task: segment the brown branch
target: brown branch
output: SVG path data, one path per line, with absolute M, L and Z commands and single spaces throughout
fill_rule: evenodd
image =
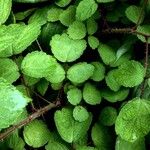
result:
M 17 124 L 12 126 L 13 127 L 8 128 L 7 130 L 2 133 L 0 133 L 0 141 L 2 141 L 7 137 L 13 132 L 17 129 L 18 129 L 26 125 L 35 119 L 39 117 L 43 114 L 50 110 L 51 109 L 56 107 L 60 104 L 58 103 L 59 104 L 55 103 L 57 104 L 51 103 L 50 104 L 40 109 L 39 109 L 34 113 L 30 115 L 28 115 L 30 116 Z

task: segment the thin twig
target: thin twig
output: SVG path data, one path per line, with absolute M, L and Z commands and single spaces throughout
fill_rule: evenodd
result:
M 39 109 L 34 113 L 32 114 L 27 118 L 15 125 L 14 125 L 6 130 L 5 132 L 1 133 L 0 134 L 0 141 L 2 141 L 7 137 L 13 132 L 17 129 L 18 129 L 26 125 L 35 119 L 39 117 L 43 114 L 50 110 L 51 109 L 56 107 L 59 105 L 56 103 L 57 104 L 51 103 L 50 104 L 46 106 L 43 108 Z
M 40 51 L 44 51 L 43 50 L 38 40 L 36 40 L 36 42 L 40 50 Z

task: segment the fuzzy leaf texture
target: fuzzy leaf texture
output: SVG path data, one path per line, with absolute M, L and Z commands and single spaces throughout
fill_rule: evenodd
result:
M 136 98 L 130 101 L 125 105 L 124 105 L 119 113 L 119 114 L 116 121 L 115 128 L 117 134 L 123 139 L 130 142 L 133 142 L 139 139 L 140 138 L 144 137 L 150 130 L 150 102 L 144 99 Z
M 75 40 L 71 39 L 68 35 L 64 33 L 65 34 L 59 35 L 57 34 L 53 36 L 51 42 L 50 40 L 50 44 L 52 52 L 57 59 L 62 62 L 70 62 L 74 61 L 80 57 L 83 53 L 86 48 L 86 41 L 84 40 Z
M 61 109 L 63 110 L 59 110 L 55 112 L 54 118 L 55 122 L 58 132 L 62 138 L 64 140 L 69 143 L 75 142 L 76 141 L 85 135 L 88 130 L 91 123 L 92 116 L 90 115 L 86 121 L 81 122 L 75 121 L 74 117 L 73 119 L 73 114 L 72 109 L 66 108 Z
M 20 116 L 24 110 L 23 110 L 26 106 L 28 102 L 28 100 L 24 97 L 22 93 L 18 91 L 15 87 L 6 81 L 5 79 L 1 78 L 0 79 L 0 102 L 1 106 L 0 113 L 0 129 L 6 128 L 15 123 Z

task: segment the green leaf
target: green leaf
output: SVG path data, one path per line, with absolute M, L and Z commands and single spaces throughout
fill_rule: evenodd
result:
M 121 88 L 120 90 L 115 92 L 108 89 L 101 90 L 101 94 L 103 98 L 112 103 L 119 101 L 122 101 L 127 98 L 127 97 L 129 93 L 129 89 L 125 88 Z
M 43 79 L 42 79 L 37 83 L 36 88 L 37 86 L 37 91 L 43 96 L 44 96 L 48 88 L 49 84 L 49 82 L 47 80 Z
M 85 62 L 80 62 L 82 63 L 78 63 L 70 67 L 67 72 L 67 77 L 71 82 L 76 83 L 82 83 L 89 79 L 93 74 L 94 70 L 94 66 Z
M 73 105 L 77 105 L 81 102 L 82 98 L 82 93 L 80 89 L 76 88 L 74 88 L 70 89 L 67 93 L 67 98 L 69 102 Z
M 55 7 L 53 7 L 49 9 L 47 13 L 47 20 L 51 22 L 55 22 L 59 20 L 59 18 L 60 14 L 64 11 L 62 9 Z
M 91 79 L 98 82 L 99 81 L 103 80 L 105 75 L 105 68 L 103 64 L 99 62 L 94 62 L 90 63 L 95 67 L 93 74 L 91 77 Z
M 73 5 L 70 6 L 60 14 L 59 19 L 61 23 L 65 26 L 69 26 L 70 25 L 75 21 L 76 7 Z
M 54 70 L 49 73 L 46 77 L 47 80 L 52 83 L 58 83 L 62 82 L 65 78 L 65 73 L 66 75 L 64 68 L 58 63 L 56 63 L 55 68 Z
M 98 7 L 97 3 L 93 0 L 82 0 L 77 7 L 76 12 L 76 18 L 81 21 L 84 21 L 92 16 L 96 11 Z
M 98 3 L 107 3 L 115 1 L 116 0 L 97 0 Z
M 23 75 L 23 80 L 24 78 L 25 85 L 30 86 L 34 85 L 35 84 L 39 81 L 40 81 L 40 78 L 35 78 L 25 75 Z
M 98 25 L 96 21 L 95 21 L 93 17 L 91 17 L 86 21 L 87 25 L 87 31 L 89 35 L 93 35 L 97 30 L 98 29 Z
M 8 58 L 0 58 L 0 77 L 4 78 L 5 79 L 9 82 L 12 83 L 16 81 L 19 77 L 20 76 L 18 67 L 14 61 Z
M 22 3 L 37 3 L 46 1 L 48 0 L 14 0 L 14 1 Z
M 65 145 L 56 141 L 49 141 L 47 145 L 45 146 L 45 150 L 69 150 Z
M 97 38 L 93 36 L 88 36 L 88 43 L 91 48 L 94 49 L 98 48 L 99 44 L 99 42 L 98 38 Z
M 62 87 L 62 82 L 60 83 L 53 83 L 51 84 L 51 88 L 54 90 L 60 90 Z
M 99 117 L 99 119 L 100 123 L 101 123 L 105 126 L 110 126 L 114 125 L 115 122 L 117 117 L 117 111 L 114 107 L 106 106 L 108 107 L 104 107 L 101 111 Z
M 63 110 L 57 110 L 55 113 L 54 118 L 57 129 L 59 133 L 63 140 L 64 140 L 69 143 L 71 143 L 78 140 L 79 139 L 85 135 L 88 130 L 91 123 L 92 117 L 93 116 L 89 116 L 89 118 L 85 121 L 81 122 L 75 121 L 73 117 L 73 113 L 71 109 L 65 108 L 61 109 Z
M 149 44 L 150 42 L 150 25 L 148 24 L 143 24 L 145 25 L 138 26 L 136 31 L 146 35 L 149 36 L 148 41 Z M 146 41 L 145 37 L 139 34 L 137 34 L 137 36 L 142 42 L 146 42 Z
M 51 73 L 54 69 L 55 71 L 56 63 L 57 63 L 55 59 L 52 56 L 48 55 L 45 53 L 41 51 L 33 51 L 35 52 L 28 53 L 24 58 L 22 62 L 21 68 L 23 73 L 28 76 L 36 78 L 40 78 L 48 76 L 50 72 Z
M 52 52 L 57 59 L 62 62 L 70 62 L 74 61 L 80 57 L 83 53 L 86 48 L 86 41 L 84 40 L 74 40 L 70 38 L 69 37 L 68 35 L 64 33 L 65 34 L 60 35 L 56 34 L 57 35 L 53 36 L 51 42 L 50 40 L 50 44 Z
M 141 9 L 143 8 L 139 7 L 135 6 L 136 5 L 132 5 L 128 7 L 127 8 L 125 12 L 126 15 L 129 20 L 136 24 L 138 21 L 140 17 L 140 22 L 138 23 L 142 23 L 144 19 L 144 14 L 143 12 L 141 16 Z
M 0 0 L 0 25 L 4 23 L 5 23 L 5 22 L 8 18 L 10 14 L 12 5 L 12 0 Z
M 85 101 L 87 103 L 91 105 L 93 105 L 100 104 L 101 100 L 101 93 L 95 86 L 90 83 L 85 83 L 83 90 L 83 98 Z
M 144 99 L 136 98 L 134 99 L 133 99 L 123 106 L 118 116 L 116 121 L 115 128 L 117 135 L 118 135 L 123 139 L 130 142 L 133 142 L 140 138 L 144 137 L 150 130 L 150 102 Z
M 109 71 L 107 75 L 106 77 L 105 75 L 105 80 L 107 85 L 111 90 L 115 91 L 115 92 L 119 90 L 121 86 L 116 80 L 115 75 L 116 69 Z
M 112 138 L 109 131 L 108 132 L 108 128 L 105 127 L 96 123 L 92 128 L 92 130 L 91 134 L 92 140 L 95 146 L 99 149 L 106 150 L 110 150 L 112 147 Z
M 55 4 L 59 6 L 60 7 L 64 7 L 68 5 L 71 1 L 72 0 L 56 0 Z
M 124 140 L 120 137 L 117 137 L 115 148 L 115 150 L 132 150 L 136 149 L 137 150 L 146 150 L 145 143 L 145 139 L 143 138 L 141 138 L 137 140 L 134 142 L 128 142 Z
M 27 105 L 27 101 L 23 94 L 18 91 L 15 87 L 2 78 L 0 78 L 0 102 L 1 106 L 0 113 L 0 129 L 6 128 L 15 123 L 16 123 L 17 119 L 22 113 L 25 110 L 23 110 L 26 106 Z
M 112 50 L 114 49 L 109 46 L 105 44 L 100 43 L 99 48 L 98 46 L 98 51 L 100 56 L 102 60 L 106 65 L 110 65 L 112 63 L 116 60 L 116 54 L 114 50 Z
M 78 146 L 76 150 L 99 150 L 97 148 L 89 146 Z
M 89 113 L 88 112 L 84 107 L 80 106 L 75 106 L 75 108 L 73 110 L 73 116 L 75 120 L 81 122 L 86 121 L 89 117 Z
M 33 121 L 24 127 L 23 135 L 24 137 L 25 142 L 30 146 L 34 147 L 32 148 L 37 148 L 43 146 L 49 141 L 50 137 L 51 134 L 46 125 L 43 121 L 39 120 L 35 120 Z
M 69 27 L 67 31 L 68 34 L 70 38 L 75 39 L 83 39 L 86 35 L 86 28 L 83 22 L 79 21 L 74 21 Z
M 145 74 L 145 70 L 143 66 L 137 61 L 132 60 L 127 62 L 126 62 L 119 66 L 118 70 L 115 71 L 114 76 L 117 82 L 121 85 L 127 87 L 133 87 L 138 85 L 141 84 L 144 78 Z

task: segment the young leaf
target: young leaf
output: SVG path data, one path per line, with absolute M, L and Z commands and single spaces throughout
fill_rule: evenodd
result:
M 48 76 L 48 74 L 54 71 L 56 67 L 56 63 L 57 63 L 55 59 L 51 56 L 46 54 L 46 53 L 38 51 L 33 51 L 35 52 L 29 53 L 24 57 L 24 58 L 22 62 L 21 68 L 23 73 L 28 76 L 36 78 L 40 78 Z
M 144 34 L 148 36 L 150 36 L 150 26 L 149 24 L 143 24 L 145 25 L 138 26 L 136 31 Z M 137 34 L 137 36 L 142 42 L 146 42 L 146 41 L 145 37 L 139 34 Z M 148 39 L 148 43 L 150 43 L 150 37 Z
M 64 11 L 62 9 L 55 7 L 53 7 L 49 9 L 47 13 L 47 20 L 50 22 L 55 22 L 59 20 L 59 18 L 60 14 Z
M 126 62 L 119 66 L 118 70 L 115 71 L 114 76 L 117 82 L 121 85 L 127 87 L 133 87 L 139 85 L 141 83 L 142 83 L 143 80 L 145 75 L 145 70 L 143 66 L 138 62 L 133 60 Z
M 93 35 L 97 30 L 98 29 L 98 25 L 96 21 L 95 21 L 93 17 L 91 17 L 86 21 L 87 25 L 87 31 L 89 35 Z
M 98 7 L 97 3 L 93 0 L 82 0 L 77 7 L 76 12 L 76 18 L 81 21 L 84 21 L 89 18 L 94 14 Z
M 105 127 L 96 123 L 92 128 L 92 130 L 91 134 L 92 140 L 95 146 L 99 149 L 105 149 L 103 150 L 107 149 L 105 150 L 109 149 L 108 150 L 112 148 L 112 138 L 111 136 L 109 131 L 108 133 L 108 128 Z
M 118 136 L 116 141 L 115 150 L 135 150 L 133 149 L 140 150 L 146 150 L 145 141 L 145 139 L 143 138 L 141 138 L 137 140 L 134 142 L 128 142 L 124 140 L 120 137 Z
M 102 90 L 101 89 L 101 94 L 103 98 L 112 103 L 119 101 L 122 101 L 127 97 L 129 93 L 129 89 L 125 88 L 124 88 L 120 89 L 120 90 L 115 92 L 108 89 Z
M 133 142 L 140 138 L 144 137 L 150 130 L 150 102 L 146 100 L 138 98 L 135 98 L 123 106 L 118 116 L 116 121 L 115 128 L 117 135 L 118 135 L 123 139 L 130 142 Z
M 117 111 L 114 107 L 106 106 L 108 107 L 104 107 L 101 111 L 99 118 L 100 123 L 101 123 L 105 126 L 111 126 L 115 123 L 117 116 Z
M 73 105 L 78 105 L 82 99 L 82 93 L 80 89 L 76 88 L 74 88 L 70 89 L 67 93 L 67 98 L 69 102 Z
M 93 36 L 88 36 L 88 43 L 91 48 L 94 49 L 98 48 L 99 44 L 99 42 L 98 38 L 97 38 Z
M 30 146 L 34 147 L 32 148 L 37 148 L 43 146 L 49 141 L 50 137 L 51 134 L 46 125 L 43 121 L 39 120 L 35 120 L 33 121 L 24 127 L 23 135 L 24 137 L 25 142 Z
M 80 122 L 74 120 L 73 115 L 72 109 L 66 108 L 61 109 L 63 110 L 57 110 L 55 113 L 54 118 L 57 129 L 59 133 L 63 140 L 64 140 L 69 143 L 71 143 L 78 140 L 79 139 L 85 135 L 88 130 L 91 123 L 92 118 L 91 114 L 89 117 L 86 121 Z
M 6 79 L 0 78 L 0 102 L 1 106 L 0 113 L 0 129 L 6 128 L 15 123 L 16 123 L 17 119 L 22 113 L 25 110 L 22 110 L 26 107 L 28 99 L 27 101 L 25 97 L 24 97 L 22 93 L 21 93 L 12 85 L 5 80 Z
M 109 46 L 105 44 L 100 43 L 99 48 L 98 46 L 98 51 L 100 55 L 100 56 L 105 64 L 108 65 L 109 65 L 115 61 L 116 59 L 116 54 L 114 50 Z
M 73 116 L 76 121 L 82 122 L 87 120 L 89 116 L 89 113 L 88 112 L 84 107 L 80 106 L 75 106 L 75 108 L 73 110 Z
M 142 23 L 144 19 L 144 14 L 143 12 L 141 17 L 141 9 L 143 9 L 134 5 L 132 5 L 128 7 L 125 12 L 126 15 L 129 20 L 136 24 L 137 23 L 139 18 L 140 18 L 140 22 L 138 23 Z
M 12 4 L 12 0 L 0 0 L 0 25 L 4 23 L 5 23 L 5 22 L 8 18 L 11 10 Z
M 45 146 L 45 150 L 69 150 L 65 145 L 56 141 L 49 141 L 47 145 Z
M 90 83 L 86 83 L 84 86 L 83 91 L 83 98 L 85 101 L 87 103 L 91 105 L 93 105 L 100 104 L 101 100 L 101 93 L 98 89 L 97 90 L 95 86 Z
M 63 67 L 58 63 L 56 63 L 55 69 L 53 71 L 49 72 L 49 73 L 46 77 L 47 80 L 52 83 L 58 83 L 62 82 L 65 78 L 65 71 Z
M 70 38 L 75 39 L 83 39 L 86 35 L 86 28 L 83 22 L 79 21 L 74 21 L 69 27 L 67 31 L 68 34 Z
M 72 5 L 69 7 L 60 14 L 59 19 L 61 23 L 65 26 L 69 26 L 70 25 L 75 21 L 76 7 L 73 5 Z
M 59 35 L 57 34 L 53 36 L 51 42 L 50 40 L 50 44 L 52 52 L 57 59 L 62 62 L 70 62 L 74 61 L 80 57 L 83 53 L 86 48 L 86 41 L 84 40 L 74 40 L 70 38 L 69 37 L 68 35 L 64 33 L 65 34 Z
M 112 70 L 108 72 L 107 76 L 105 76 L 105 80 L 107 85 L 111 90 L 116 92 L 117 91 L 119 90 L 121 86 L 116 80 L 115 75 L 116 69 L 115 69 L 113 70 Z
M 104 78 L 105 72 L 105 68 L 103 64 L 99 62 L 93 62 L 91 63 L 95 68 L 93 74 L 91 77 L 91 79 L 98 82 L 99 81 L 103 80 Z
M 56 0 L 55 4 L 59 6 L 60 7 L 65 7 L 72 1 L 70 0 Z
M 0 77 L 4 78 L 5 79 L 9 82 L 12 83 L 16 81 L 19 77 L 20 76 L 18 67 L 15 62 L 12 62 L 14 61 L 8 58 L 0 58 Z
M 76 83 L 82 83 L 87 80 L 93 75 L 94 67 L 93 65 L 89 64 L 85 63 L 87 62 L 81 62 L 83 63 L 78 63 L 69 68 L 67 72 L 67 77 L 71 82 Z

